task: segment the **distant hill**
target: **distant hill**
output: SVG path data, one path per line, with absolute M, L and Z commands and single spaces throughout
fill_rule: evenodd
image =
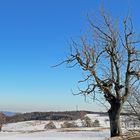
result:
M 74 120 L 79 119 L 83 117 L 87 114 L 93 114 L 108 115 L 105 113 L 99 112 L 83 111 L 66 111 L 62 112 L 33 112 L 29 113 L 17 114 L 11 116 L 7 116 L 6 122 L 8 123 L 17 122 L 25 121 L 36 120 Z
M 18 113 L 6 111 L 3 111 L 1 112 L 7 116 L 13 116 L 17 114 Z

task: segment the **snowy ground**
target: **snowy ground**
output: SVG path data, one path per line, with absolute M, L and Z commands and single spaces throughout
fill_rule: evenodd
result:
M 107 138 L 109 134 L 108 131 L 96 132 L 88 132 L 84 131 L 72 132 L 63 132 L 49 131 L 45 131 L 43 132 L 27 133 L 10 132 L 1 132 L 0 137 L 1 140 L 104 140 L 106 136 Z
M 76 128 L 61 128 L 61 125 L 65 122 L 63 121 L 53 121 L 57 129 L 50 130 L 46 130 L 45 127 L 45 125 L 49 123 L 51 121 L 28 121 L 24 122 L 12 123 L 7 124 L 2 127 L 2 132 L 0 132 L 0 140 L 104 140 L 110 136 L 109 131 L 109 120 L 107 116 L 101 116 L 98 114 L 88 114 L 85 116 L 88 116 L 94 122 L 95 120 L 99 120 L 100 126 L 101 127 L 82 127 L 82 124 L 80 119 L 75 121 L 75 123 L 79 126 Z M 124 132 L 129 129 L 124 127 L 123 127 L 123 130 Z M 122 118 L 121 116 L 121 120 L 125 120 L 126 117 L 123 116 Z M 132 124 L 129 125 L 126 123 L 128 126 L 132 126 Z
M 53 121 L 57 129 L 51 130 L 45 130 L 44 127 L 50 121 L 30 121 L 14 123 L 7 124 L 3 126 L 2 131 L 0 134 L 0 140 L 103 140 L 108 137 L 109 137 L 109 126 L 108 117 L 104 116 L 95 115 L 91 114 L 86 115 L 91 118 L 93 121 L 97 119 L 98 119 L 100 123 L 100 127 L 88 128 L 83 127 L 82 129 L 80 120 L 76 120 L 75 123 L 79 126 L 79 128 L 62 129 L 60 128 L 62 123 L 64 123 L 64 121 Z

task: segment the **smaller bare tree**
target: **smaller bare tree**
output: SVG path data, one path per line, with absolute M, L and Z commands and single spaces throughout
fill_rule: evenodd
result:
M 93 125 L 93 123 L 91 119 L 87 116 L 85 116 L 82 120 L 82 125 L 85 127 L 92 127 Z
M 2 127 L 5 122 L 6 124 L 6 116 L 2 113 L 0 113 L 0 132 L 2 129 Z
M 140 121 L 140 93 L 139 84 L 138 87 L 135 89 L 133 89 L 133 95 L 132 93 L 128 100 L 126 106 L 125 105 L 124 110 L 130 114 L 131 114 L 131 118 L 132 116 L 136 118 Z

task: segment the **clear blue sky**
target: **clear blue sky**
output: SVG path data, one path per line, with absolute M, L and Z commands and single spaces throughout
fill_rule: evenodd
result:
M 139 12 L 140 0 L 1 0 L 0 3 L 0 110 L 19 111 L 36 111 L 65 110 L 74 110 L 78 104 L 80 110 L 81 109 L 96 110 L 101 111 L 97 104 L 91 102 L 89 103 L 85 103 L 83 97 L 79 96 L 73 96 L 71 93 L 71 89 L 76 89 L 78 80 L 82 78 L 81 73 L 76 69 L 67 69 L 64 65 L 57 68 L 52 68 L 50 67 L 65 58 L 69 48 L 67 42 L 71 37 L 76 38 L 87 28 L 87 24 L 86 17 L 87 13 L 98 12 L 102 4 L 110 12 L 113 17 L 124 17 L 130 9 L 137 31 L 140 31 L 140 17 Z

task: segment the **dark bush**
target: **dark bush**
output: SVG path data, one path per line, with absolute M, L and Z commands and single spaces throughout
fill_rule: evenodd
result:
M 66 122 L 68 121 L 64 122 L 61 126 L 61 128 L 71 128 L 78 127 L 76 123 L 74 122 Z
M 44 129 L 56 129 L 56 127 L 53 122 L 49 122 L 49 123 L 45 125 Z

